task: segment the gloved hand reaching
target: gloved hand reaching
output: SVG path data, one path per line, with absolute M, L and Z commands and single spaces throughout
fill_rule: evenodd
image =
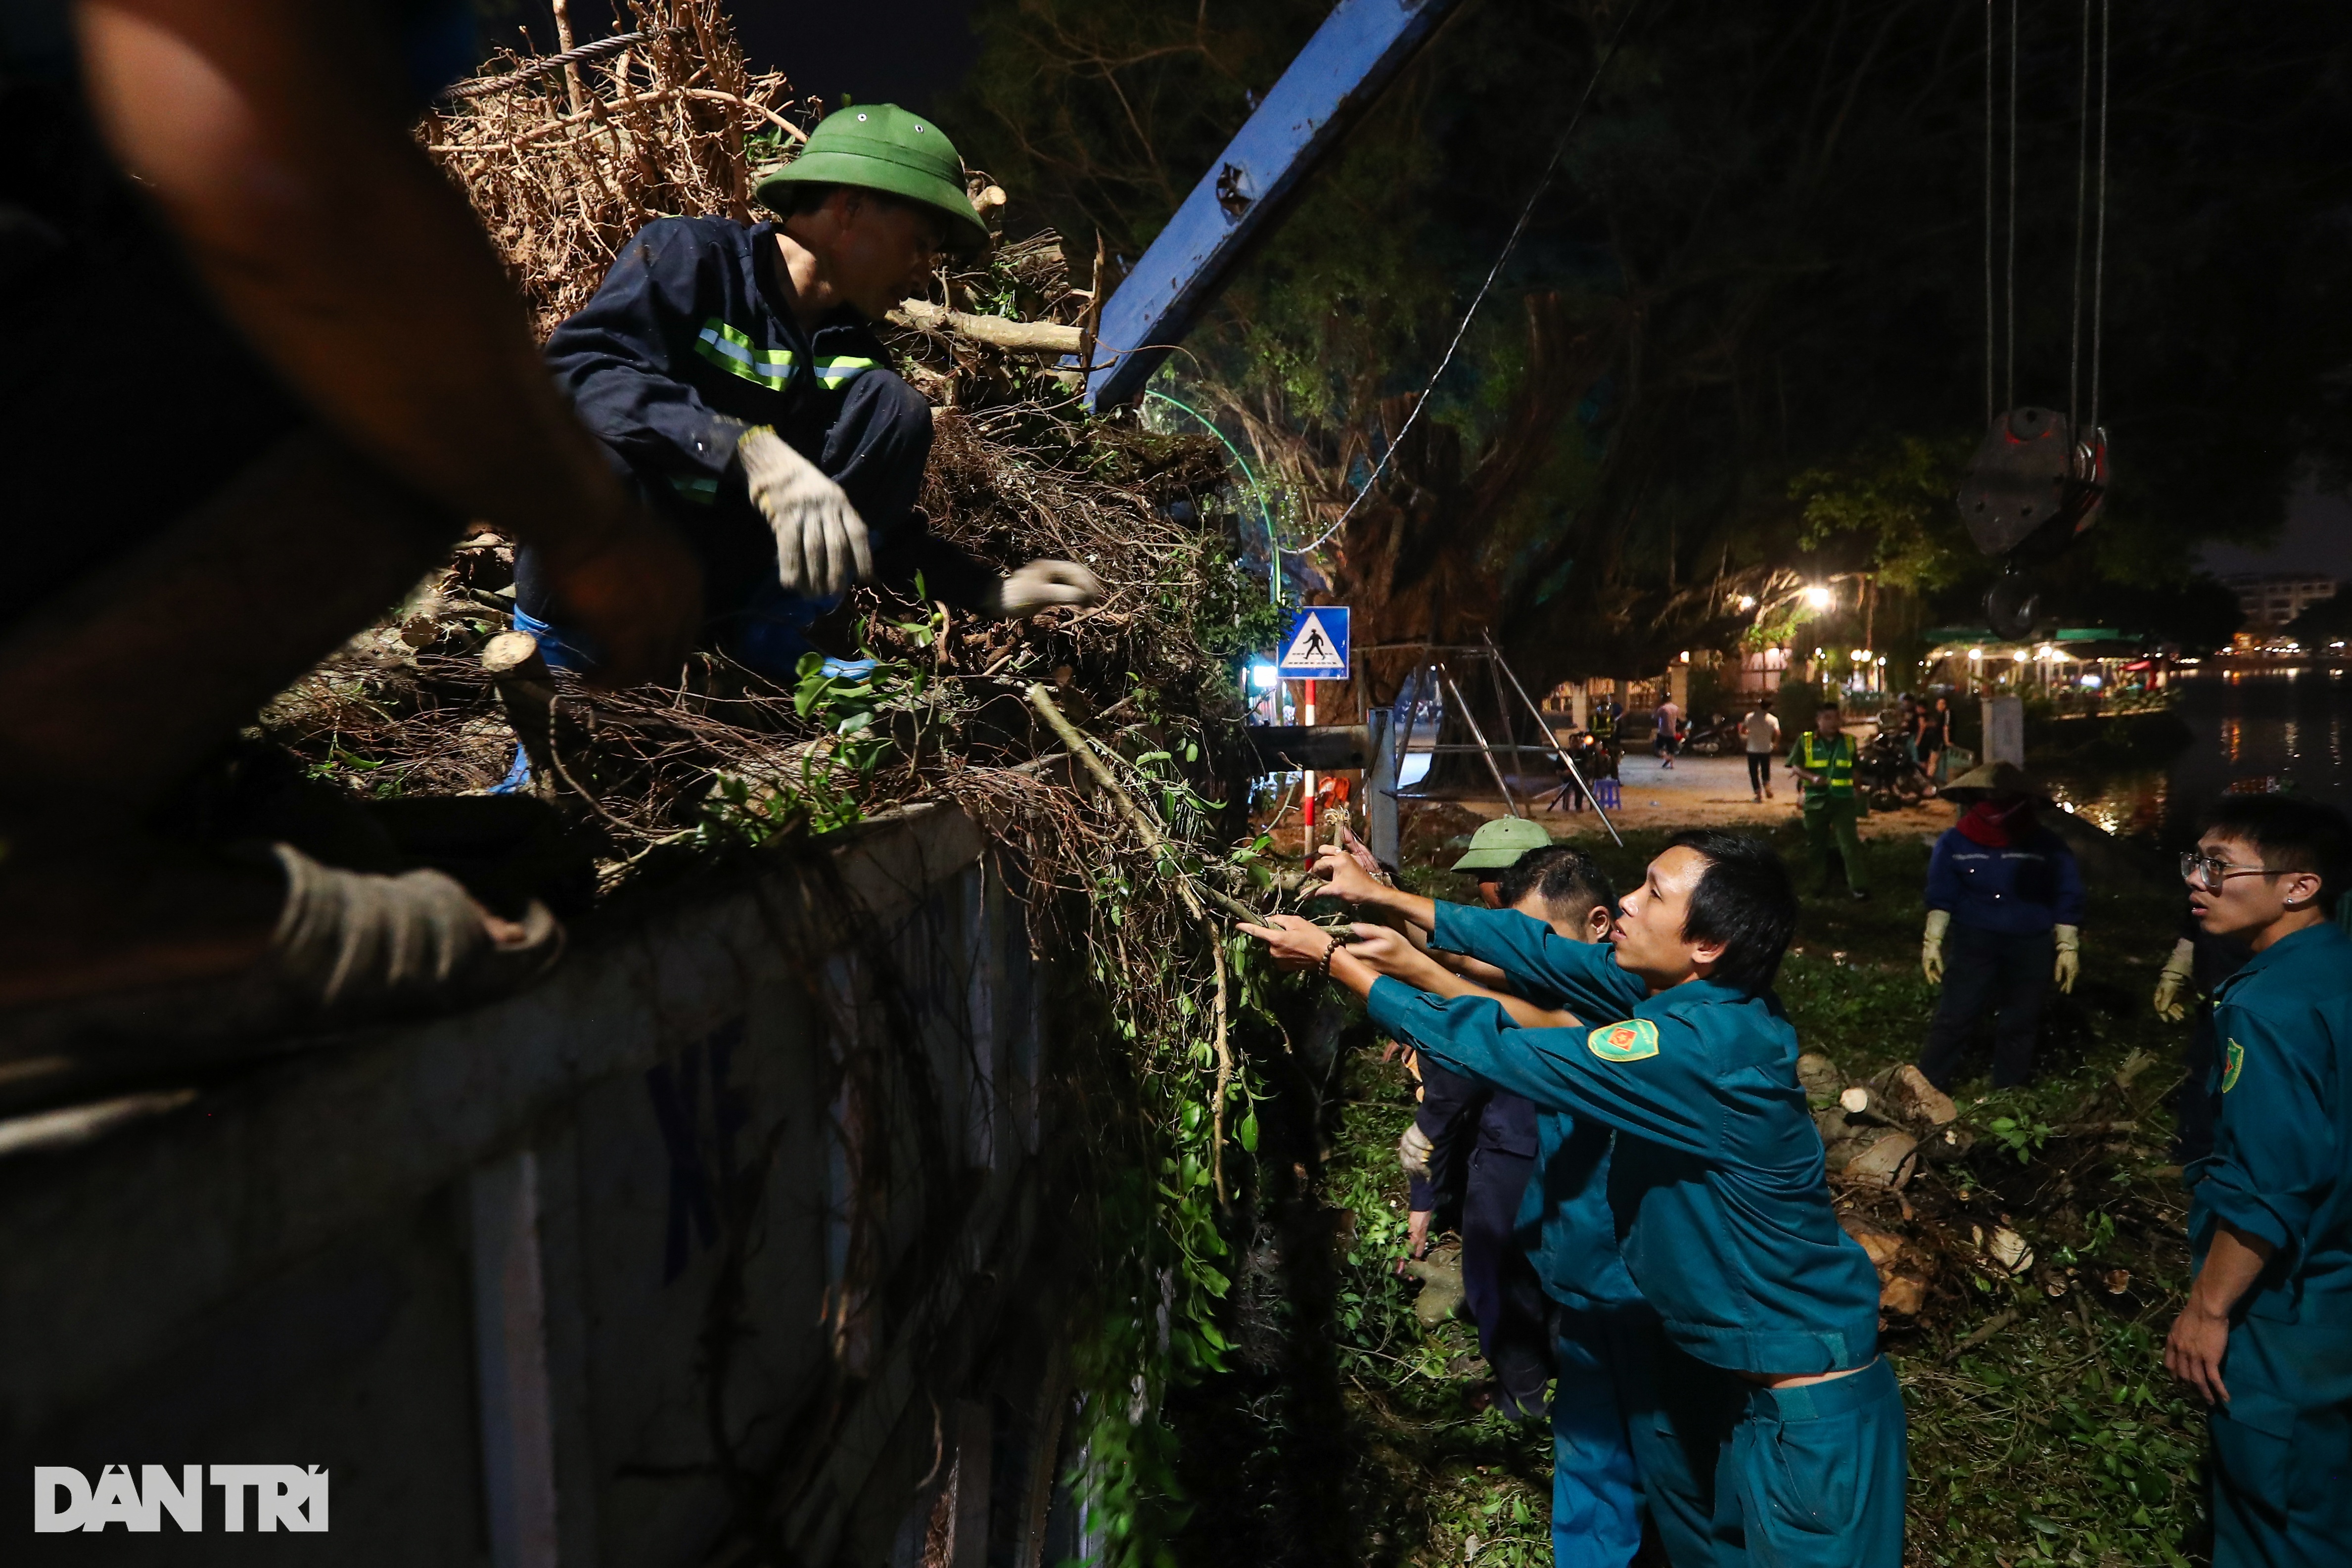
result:
M 1940 984 L 1945 973 L 1942 945 L 1951 917 L 1948 910 L 1932 910 L 1927 913 L 1923 939 L 1921 961 L 1925 978 L 1929 984 Z
M 2178 942 L 2160 972 L 2153 1000 L 2154 1012 L 2164 1021 L 2177 1023 L 2186 1018 L 2186 1008 L 2181 1000 L 2182 994 L 2189 987 L 2193 973 L 2194 943 L 2190 939 L 2182 938 Z
M 995 585 L 995 602 L 982 607 L 992 616 L 1007 618 L 1022 618 L 1055 606 L 1087 606 L 1099 602 L 1106 590 L 1096 574 L 1080 563 L 1066 560 L 1042 559 L 1028 563 Z
M 1427 1180 L 1430 1174 L 1428 1162 L 1433 1151 L 1433 1143 L 1416 1123 L 1410 1123 L 1400 1140 L 1398 1149 L 1401 1166 L 1407 1174 Z
M 751 500 L 770 524 L 776 539 L 779 584 L 789 592 L 814 598 L 832 598 L 873 577 L 873 562 L 867 528 L 844 491 L 817 467 L 766 426 L 755 426 L 740 437 L 736 451 Z
M 2080 972 L 2080 935 L 2078 927 L 2062 924 L 2054 927 L 2056 949 L 2053 976 L 2062 994 L 2071 994 Z

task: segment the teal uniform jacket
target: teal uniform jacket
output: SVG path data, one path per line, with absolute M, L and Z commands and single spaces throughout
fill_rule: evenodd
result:
M 1642 1300 L 1619 1251 L 1615 1222 L 1606 1197 L 1612 1130 L 1607 1124 L 1553 1106 L 1538 1106 L 1538 1164 L 1523 1197 L 1515 1227 L 1549 1296 L 1570 1308 L 1604 1311 Z M 1531 942 L 1523 944 L 1513 964 L 1496 963 L 1509 973 L 1519 994 L 1540 1007 L 1569 1007 L 1568 987 L 1584 980 L 1584 968 L 1554 972 Z M 1460 951 L 1461 925 L 1447 923 L 1448 912 L 1488 915 L 1507 912 L 1473 910 L 1440 902 L 1432 947 L 1449 952 Z M 1512 921 L 1524 922 L 1569 949 L 1593 945 L 1569 942 L 1532 917 L 1512 913 Z
M 2231 1399 L 2212 1411 L 2214 1568 L 2341 1562 L 2352 1531 L 2352 940 L 2334 922 L 2305 929 L 2273 944 L 2217 986 L 2213 1023 L 2219 1047 L 2210 1086 L 2221 1108 L 2213 1153 L 2192 1167 L 2191 1247 L 2200 1268 L 2221 1221 L 2273 1244 L 2278 1250 L 2234 1315 L 2221 1371 Z
M 1420 1042 L 1434 1058 L 1552 1110 L 1611 1127 L 1620 1134 L 1610 1160 L 1606 1194 L 1624 1266 L 1673 1342 L 1699 1361 L 1727 1369 L 1797 1375 L 1861 1367 L 1876 1356 L 1879 1286 L 1870 1259 L 1838 1225 L 1826 1185 L 1824 1152 L 1794 1068 L 1799 1045 L 1775 998 L 1696 980 L 1654 996 L 1617 966 L 1612 947 L 1571 942 L 1526 915 L 1440 904 L 1432 941 L 1557 991 L 1568 1007 L 1601 1026 L 1566 1030 L 1517 1029 L 1491 998 L 1439 999 L 1385 976 L 1372 986 L 1369 1007 L 1377 1024 Z
M 2352 1331 L 2352 939 L 2331 921 L 2288 935 L 2255 955 L 2218 986 L 2213 1017 L 2218 1046 L 2214 1084 L 2222 1110 L 2214 1152 L 2196 1165 L 2189 1235 L 2200 1267 L 2219 1220 L 2278 1247 L 2278 1253 L 2244 1305 L 2246 1315 L 2284 1322 L 2332 1322 Z

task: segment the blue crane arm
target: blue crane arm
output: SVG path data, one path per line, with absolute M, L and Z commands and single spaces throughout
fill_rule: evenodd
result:
M 1105 304 L 1099 321 L 1097 357 L 1111 361 L 1088 377 L 1089 405 L 1098 411 L 1133 401 L 1175 343 L 1185 335 L 1255 241 L 1269 234 L 1287 199 L 1350 125 L 1432 34 L 1457 0 L 1341 0 Z

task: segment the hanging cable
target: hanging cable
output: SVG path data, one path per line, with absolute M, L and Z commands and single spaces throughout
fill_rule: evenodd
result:
M 1383 451 L 1370 477 L 1332 527 L 1295 552 L 1301 554 L 1318 548 L 1339 533 L 1377 485 L 1389 462 L 1427 404 L 1429 396 L 1448 366 L 1497 277 L 1515 248 L 1556 171 L 1633 16 L 1640 10 L 1643 0 L 1632 0 L 1603 50 L 1580 100 L 1492 267 L 1486 276 L 1440 360 L 1393 439 Z
M 2015 351 L 2016 323 L 2015 289 L 2018 178 L 2017 174 L 2019 58 L 2019 0 L 2011 0 L 2009 63 L 2008 184 L 2004 304 L 2005 328 L 2003 408 L 2015 408 Z
M 2100 0 L 2099 90 L 2095 213 L 2095 237 L 2094 249 L 2089 418 L 2090 438 L 2098 439 L 2101 404 L 2104 288 L 2104 258 L 2107 205 L 2107 135 L 2109 96 L 2110 23 L 2110 0 Z
M 2083 0 L 2082 8 L 2077 172 L 2077 194 L 2070 312 L 2069 393 L 2069 441 L 2079 444 L 2083 438 L 2080 395 L 2084 273 L 2086 247 L 2088 169 L 2089 163 L 2091 23 L 2093 0 Z
M 1985 367 L 1986 423 L 1989 428 L 1999 411 L 1996 403 L 1996 316 L 1995 312 L 1994 227 L 1995 89 L 1994 79 L 1996 0 L 1985 0 L 1984 281 Z

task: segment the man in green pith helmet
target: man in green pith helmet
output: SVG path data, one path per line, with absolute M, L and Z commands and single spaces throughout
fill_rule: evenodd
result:
M 1826 702 L 1817 710 L 1815 728 L 1802 734 L 1790 753 L 1789 766 L 1799 781 L 1801 813 L 1817 893 L 1826 893 L 1830 881 L 1829 858 L 1833 844 L 1842 861 L 1850 897 L 1858 901 L 1870 898 L 1857 830 L 1863 805 L 1853 776 L 1859 752 L 1854 738 L 1843 732 L 1840 709 Z
M 773 679 L 789 679 L 814 647 L 808 628 L 861 582 L 912 590 L 919 573 L 927 595 L 988 616 L 1019 616 L 1052 605 L 1094 603 L 1102 586 L 1081 564 L 1035 561 L 1008 577 L 929 534 L 917 503 L 931 441 L 931 408 L 894 370 L 870 324 L 923 286 L 943 255 L 979 253 L 990 237 L 966 191 L 960 155 L 935 125 L 892 105 L 849 107 L 824 119 L 793 161 L 759 181 L 756 199 L 777 216 L 748 226 L 724 218 L 659 218 L 630 239 L 592 300 L 551 335 L 547 358 L 581 416 L 645 496 L 688 538 L 705 565 L 709 637 L 737 660 Z M 552 663 L 594 668 L 604 652 L 560 619 L 530 551 L 519 560 L 516 626 L 538 635 Z

